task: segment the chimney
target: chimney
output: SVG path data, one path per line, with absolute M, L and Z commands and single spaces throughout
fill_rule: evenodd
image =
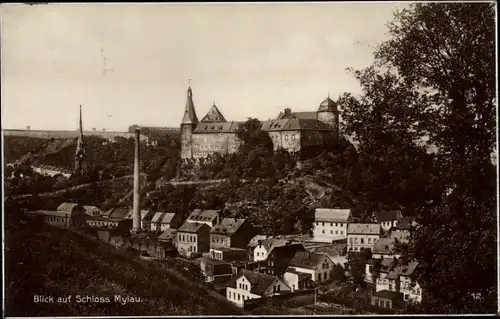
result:
M 284 118 L 290 118 L 292 116 L 291 109 L 289 108 L 285 108 L 284 113 Z
M 132 231 L 136 232 L 140 231 L 141 227 L 140 204 L 140 128 L 136 128 L 135 133 L 135 144 L 134 161 L 133 194 L 133 227 Z

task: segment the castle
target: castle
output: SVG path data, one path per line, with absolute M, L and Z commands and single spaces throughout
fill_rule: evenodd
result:
M 261 121 L 261 129 L 268 133 L 273 143 L 275 151 L 282 148 L 291 153 L 295 153 L 306 147 L 325 145 L 328 141 L 339 137 L 339 113 L 336 103 L 328 97 L 320 105 L 316 112 L 293 112 L 288 108 L 281 112 L 275 120 Z M 241 142 L 236 135 L 239 126 L 246 122 L 227 121 L 214 103 L 206 115 L 199 121 L 194 107 L 192 90 L 190 86 L 187 91 L 187 101 L 181 124 L 181 158 L 199 160 L 219 152 L 222 155 L 235 153 L 238 149 Z

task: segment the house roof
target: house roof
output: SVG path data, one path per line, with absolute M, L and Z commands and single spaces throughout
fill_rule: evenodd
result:
M 308 119 L 288 118 L 290 119 L 285 119 L 266 121 L 261 122 L 261 129 L 265 131 L 303 131 L 305 130 L 316 131 L 320 130 L 325 131 L 331 131 L 331 128 L 326 124 L 316 119 Z
M 269 238 L 268 239 L 262 240 L 261 243 L 264 248 L 269 252 L 270 251 L 272 247 L 276 247 L 285 246 L 289 241 L 285 239 Z
M 393 300 L 402 298 L 402 293 L 393 291 L 386 290 L 382 290 L 374 293 L 373 296 Z
M 116 208 L 112 208 L 107 214 L 109 217 L 120 218 L 127 218 L 129 217 L 129 213 L 131 213 L 131 212 L 130 208 L 126 207 L 114 207 Z
M 394 239 L 392 238 L 379 238 L 375 243 L 373 249 L 373 253 L 380 254 L 389 254 L 393 252 L 394 248 Z
M 216 122 L 212 123 L 208 122 L 203 122 L 199 123 L 194 131 L 194 133 L 205 133 L 203 134 L 210 133 L 233 133 L 237 131 L 239 126 L 243 125 L 245 123 L 243 122 L 238 122 L 233 121 L 229 122 Z
M 171 223 L 173 218 L 175 217 L 175 213 L 156 212 L 151 220 L 151 223 L 156 223 L 167 224 Z
M 338 108 L 336 103 L 328 97 L 319 105 L 318 112 L 334 112 L 338 111 Z
M 362 234 L 379 235 L 381 230 L 381 228 L 380 224 L 368 223 L 349 223 L 347 227 L 347 233 L 350 234 Z
M 63 217 L 68 217 L 70 216 L 70 212 L 64 211 L 55 211 L 41 210 L 37 210 L 35 211 L 29 211 L 26 213 L 30 214 L 35 215 L 52 216 Z
M 224 218 L 220 221 L 220 223 L 216 225 L 215 225 L 213 229 L 212 228 L 211 233 L 218 234 L 222 234 L 230 236 L 236 233 L 241 226 L 245 223 L 246 219 Z
M 84 209 L 86 214 L 91 214 L 95 212 L 99 212 L 99 213 L 101 212 L 99 208 L 95 206 L 83 206 L 83 210 Z
M 290 262 L 290 266 L 300 267 L 305 268 L 314 268 L 321 264 L 325 258 L 329 258 L 326 255 L 322 254 L 315 253 L 303 251 L 298 251 Z
M 166 229 L 163 233 L 158 236 L 158 239 L 161 240 L 166 240 L 173 239 L 175 236 L 177 232 L 176 230 L 172 229 Z
M 351 210 L 349 209 L 333 209 L 321 208 L 317 208 L 315 211 L 315 221 L 326 222 L 346 222 L 348 221 L 350 216 L 351 216 Z
M 280 271 L 284 271 L 289 266 L 290 262 L 298 251 L 305 251 L 303 244 L 300 243 L 296 244 L 291 244 L 277 247 L 273 246 L 269 252 L 268 255 L 274 260 L 275 264 L 275 270 Z
M 410 217 L 403 217 L 398 220 L 397 226 L 396 228 L 400 230 L 410 230 L 412 225 L 412 221 Z
M 79 204 L 75 203 L 64 202 L 58 206 L 57 211 L 59 211 L 72 212 L 78 205 Z
M 256 247 L 259 243 L 259 241 L 262 241 L 268 238 L 268 236 L 264 235 L 255 235 L 250 241 L 248 245 L 246 246 L 251 247 Z
M 203 223 L 191 222 L 185 222 L 178 230 L 178 232 L 183 232 L 196 233 L 203 229 L 204 227 L 207 228 L 207 232 L 209 230 L 209 226 Z
M 291 112 L 291 110 L 286 108 L 285 112 L 280 112 L 278 116 L 277 116 L 275 120 L 290 119 L 290 118 L 295 119 L 312 119 L 316 120 L 318 119 L 317 112 Z
M 226 122 L 226 120 L 215 104 L 214 102 L 214 104 L 210 109 L 203 119 L 200 121 L 203 123 L 205 123 L 210 122 L 208 123 L 217 122 Z
M 400 275 L 403 276 L 411 276 L 413 272 L 417 269 L 419 263 L 415 261 L 411 261 L 413 262 L 409 262 L 407 265 L 403 265 L 399 266 L 400 270 Z
M 398 220 L 403 217 L 400 210 L 393 210 L 385 211 L 387 210 L 376 211 L 375 213 L 377 220 L 377 222 L 385 222 Z
M 242 270 L 240 277 L 243 276 L 250 282 L 251 286 L 251 293 L 261 295 L 273 284 L 277 277 L 271 275 L 250 271 L 246 270 Z
M 201 222 L 210 222 L 217 218 L 217 217 L 221 210 L 195 209 L 189 216 L 187 219 L 188 221 Z

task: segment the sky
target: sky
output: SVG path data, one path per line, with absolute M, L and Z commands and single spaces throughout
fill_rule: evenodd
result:
M 197 114 L 200 120 L 215 102 L 227 120 L 243 121 L 252 116 L 264 120 L 275 117 L 287 106 L 294 111 L 315 111 L 328 94 L 334 100 L 343 92 L 360 93 L 359 83 L 345 69 L 351 67 L 358 69 L 372 64 L 374 47 L 387 38 L 387 23 L 392 19 L 394 10 L 406 6 L 398 3 L 336 3 L 248 3 L 92 4 L 82 3 L 41 5 L 1 4 L 2 42 L 2 127 L 22 129 L 72 130 L 77 128 L 79 104 L 83 106 L 83 128 L 123 132 L 131 125 L 179 127 L 186 103 L 186 93 L 190 80 Z

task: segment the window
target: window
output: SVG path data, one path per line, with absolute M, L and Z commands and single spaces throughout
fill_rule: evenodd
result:
M 294 141 L 296 137 L 295 134 L 292 134 L 292 140 Z
M 324 222 L 322 222 L 322 226 L 324 226 Z
M 340 234 L 343 235 L 343 231 L 340 231 Z
M 390 282 L 389 286 L 389 290 L 392 291 L 392 284 Z
M 330 223 L 330 226 L 333 226 L 333 223 Z
M 336 222 L 335 224 L 336 228 L 338 225 Z
M 338 230 L 336 230 L 335 232 L 336 236 L 338 234 Z
M 325 234 L 325 230 L 323 228 L 322 233 Z
M 256 252 L 256 256 L 258 257 L 259 256 L 259 252 Z
M 343 227 L 343 223 L 340 223 L 340 227 Z
M 371 242 L 371 238 L 368 238 L 368 244 L 372 243 Z
M 285 141 L 288 141 L 288 135 L 285 135 Z
M 404 300 L 407 301 L 409 297 L 409 295 L 407 294 L 404 295 Z
M 330 230 L 330 234 L 333 234 L 333 230 Z
M 215 238 L 212 238 L 212 243 L 215 243 Z
M 363 244 L 364 244 L 364 238 L 360 238 L 360 243 Z
M 237 294 L 237 298 L 239 302 L 240 300 L 240 294 Z

